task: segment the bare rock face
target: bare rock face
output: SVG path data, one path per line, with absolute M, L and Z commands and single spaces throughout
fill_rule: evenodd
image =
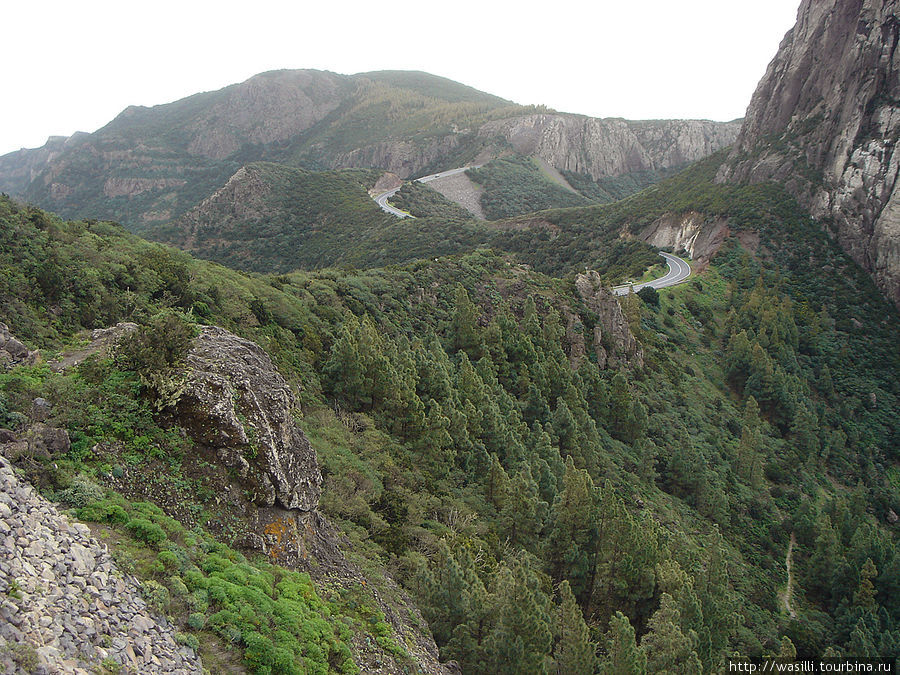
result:
M 659 248 L 670 248 L 675 251 L 682 250 L 686 251 L 694 261 L 706 262 L 718 251 L 725 239 L 731 233 L 725 218 L 713 218 L 697 212 L 675 214 L 665 214 L 654 221 L 638 234 L 639 239 Z
M 639 171 L 672 168 L 701 159 L 733 143 L 741 125 L 737 122 L 722 123 L 703 120 L 630 121 L 621 119 L 600 119 L 568 114 L 537 114 L 486 123 L 479 131 L 479 136 L 503 138 L 518 153 L 539 157 L 557 169 L 590 175 L 595 179 Z
M 603 286 L 599 274 L 592 270 L 576 277 L 575 283 L 577 292 L 589 309 L 599 316 L 594 329 L 593 344 L 597 357 L 598 365 L 602 368 L 607 366 L 612 367 L 625 363 L 639 367 L 643 367 L 643 351 L 630 329 L 616 296 Z
M 900 36 L 900 0 L 802 0 L 796 25 L 788 32 L 750 102 L 741 132 L 727 163 L 720 170 L 717 181 L 746 182 L 777 181 L 783 183 L 818 218 L 823 221 L 847 253 L 872 274 L 877 284 L 896 304 L 900 304 L 900 198 L 895 193 L 900 160 L 894 151 L 900 132 L 900 51 L 896 50 Z
M 260 346 L 220 328 L 207 326 L 203 328 L 187 358 L 184 367 L 185 389 L 176 406 L 176 418 L 197 443 L 215 453 L 225 465 L 236 470 L 242 483 L 252 490 L 256 504 L 309 511 L 317 507 L 322 479 L 314 450 L 294 420 L 297 404 L 289 387 Z

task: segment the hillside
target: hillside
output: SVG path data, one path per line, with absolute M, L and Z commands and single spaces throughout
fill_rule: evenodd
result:
M 435 235 L 419 240 L 421 261 L 383 269 L 304 272 L 265 277 L 244 275 L 135 238 L 108 222 L 68 223 L 2 199 L 2 312 L 27 350 L 85 349 L 75 331 L 137 320 L 142 339 L 112 357 L 56 373 L 40 365 L 18 365 L 0 378 L 5 423 L 19 439 L 35 433 L 37 397 L 52 407 L 42 424 L 67 431 L 72 446 L 49 457 L 21 454 L 18 467 L 51 498 L 79 507 L 75 515 L 104 526 L 121 557 L 139 560 L 134 572 L 165 589 L 158 607 L 198 640 L 202 658 L 243 663 L 254 670 L 303 648 L 276 642 L 272 626 L 237 616 L 214 579 L 228 579 L 231 594 L 255 578 L 270 599 L 254 596 L 255 613 L 285 598 L 266 579 L 308 569 L 313 583 L 304 612 L 317 612 L 330 627 L 315 638 L 363 669 L 401 672 L 404 663 L 430 664 L 428 639 L 466 672 L 493 672 L 550 659 L 566 673 L 607 665 L 621 647 L 655 671 L 683 661 L 695 672 L 714 671 L 730 651 L 757 656 L 777 652 L 786 634 L 801 656 L 825 652 L 893 654 L 900 618 L 896 602 L 898 482 L 900 367 L 894 341 L 900 321 L 859 268 L 824 237 L 790 195 L 776 185 L 715 185 L 721 155 L 620 203 L 546 211 L 524 219 L 484 224 L 504 253 L 481 250 L 440 258 Z M 268 488 L 255 467 L 271 454 L 249 407 L 236 407 L 230 423 L 245 430 L 240 452 L 251 470 L 236 473 L 234 451 L 209 454 L 210 437 L 193 398 L 190 373 L 251 363 L 264 350 L 240 341 L 218 355 L 201 346 L 219 329 L 177 327 L 196 321 L 219 325 L 264 347 L 303 411 L 298 426 L 310 442 L 323 475 L 318 510 L 347 539 L 335 539 L 301 512 L 283 512 L 291 500 Z M 599 289 L 599 274 L 571 274 L 591 260 L 622 258 L 615 248 L 622 232 L 692 250 L 706 269 L 696 282 L 648 297 L 614 300 Z M 344 552 L 283 533 L 271 540 L 310 557 L 262 556 L 252 533 L 274 514 L 299 518 Z M 793 533 L 793 619 L 781 613 L 785 555 Z M 339 572 L 377 587 L 377 597 L 353 598 L 332 585 Z M 286 185 L 309 175 L 260 164 L 249 169 Z M 407 246 L 413 229 L 380 240 L 389 258 Z M 226 390 L 222 401 L 235 406 L 271 399 Z M 177 579 L 207 604 L 179 605 Z M 402 621 L 404 603 L 414 603 L 428 624 Z M 208 528 L 203 545 L 178 528 Z M 147 526 L 127 525 L 141 518 L 164 529 L 159 541 Z M 191 559 L 169 568 L 165 548 Z M 378 636 L 379 668 L 364 636 Z M 178 384 L 183 362 L 189 364 L 187 390 Z M 90 486 L 89 497 L 74 497 L 74 484 Z M 662 635 L 681 635 L 678 645 L 660 642 Z M 337 185 L 355 174 L 323 177 Z M 397 223 L 419 229 L 430 219 Z
M 299 70 L 265 72 L 239 84 L 150 108 L 130 107 L 97 132 L 50 140 L 43 148 L 19 151 L 0 157 L 0 190 L 69 217 L 108 217 L 140 230 L 173 222 L 223 186 L 244 165 L 261 160 L 314 170 L 356 167 L 385 169 L 407 178 L 505 155 L 513 151 L 542 158 L 556 168 L 590 175 L 592 180 L 639 171 L 658 171 L 699 159 L 733 142 L 738 125 L 703 121 L 651 121 L 597 120 L 521 106 L 437 76 L 417 72 L 389 71 L 348 76 L 319 71 Z

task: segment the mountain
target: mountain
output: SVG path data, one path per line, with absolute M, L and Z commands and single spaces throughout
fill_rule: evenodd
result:
M 786 35 L 751 100 L 737 141 L 717 180 L 741 182 L 782 181 L 823 224 L 849 254 L 872 275 L 879 287 L 896 303 L 900 305 L 900 196 L 896 190 L 900 161 L 894 150 L 900 133 L 900 54 L 897 48 L 900 37 L 900 4 L 894 0 L 804 0 L 799 7 L 797 23 Z
M 177 219 L 217 190 L 245 164 L 262 160 L 315 170 L 355 167 L 386 169 L 405 178 L 438 169 L 482 162 L 515 152 L 541 158 L 556 168 L 597 178 L 660 170 L 685 165 L 733 142 L 739 125 L 704 121 L 653 121 L 597 120 L 577 115 L 556 114 L 533 106 L 521 106 L 446 79 L 420 72 L 388 71 L 345 76 L 322 71 L 298 70 L 267 72 L 218 91 L 202 93 L 162 106 L 128 108 L 98 132 L 49 141 L 43 148 L 19 151 L 0 157 L 0 190 L 70 217 L 98 217 L 114 219 L 142 232 Z

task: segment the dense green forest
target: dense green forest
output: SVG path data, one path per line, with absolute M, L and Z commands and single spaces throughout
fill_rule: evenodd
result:
M 237 272 L 134 237 L 113 223 L 66 221 L 0 198 L 0 312 L 17 336 L 49 354 L 77 343 L 77 331 L 130 319 L 174 340 L 197 323 L 216 323 L 262 344 L 298 392 L 305 412 L 301 424 L 317 452 L 325 481 L 320 508 L 348 539 L 353 560 L 369 572 L 387 569 L 419 606 L 444 658 L 458 661 L 464 673 L 717 673 L 729 655 L 893 656 L 900 653 L 900 549 L 893 521 L 900 510 L 900 355 L 895 347 L 900 319 L 867 278 L 776 185 L 722 186 L 710 182 L 720 158 L 713 158 L 628 199 L 602 206 L 563 208 L 483 226 L 438 216 L 387 223 L 371 232 L 359 267 L 262 275 Z M 260 587 L 254 612 L 296 601 L 308 580 L 242 556 L 225 528 L 218 541 L 181 532 L 214 520 L 209 487 L 189 471 L 194 459 L 141 371 L 155 362 L 152 350 L 136 359 L 87 364 L 64 376 L 39 366 L 17 368 L 0 377 L 2 425 L 25 426 L 33 397 L 47 397 L 74 440 L 70 454 L 52 466 L 37 460 L 22 468 L 47 494 L 78 509 L 80 517 L 105 522 L 126 547 L 160 550 L 135 570 L 167 591 L 158 604 L 182 622 L 187 640 L 209 636 L 256 672 L 288 672 L 295 659 L 353 672 L 346 649 L 354 631 L 378 636 L 402 661 L 403 646 L 363 604 L 313 588 L 298 609 L 319 627 L 313 635 L 285 635 L 260 619 L 235 614 L 242 587 Z M 656 260 L 652 248 L 619 235 L 639 231 L 661 214 L 690 212 L 727 217 L 733 233 L 751 230 L 760 238 L 756 247 L 729 236 L 704 273 L 688 284 L 621 300 L 624 315 L 644 357 L 602 368 L 591 346 L 599 318 L 575 289 L 575 273 L 594 266 L 609 281 L 640 272 Z M 138 482 L 151 472 L 194 507 L 167 515 L 106 492 L 117 472 Z M 794 586 L 787 587 L 786 559 L 791 550 Z M 95 490 L 90 499 L 75 495 L 75 484 Z
M 480 198 L 481 206 L 487 218 L 493 220 L 510 217 L 556 207 L 579 206 L 589 204 L 591 200 L 569 190 L 555 182 L 543 172 L 534 158 L 517 156 L 512 156 L 494 160 L 480 168 L 469 169 L 466 174 L 484 190 Z

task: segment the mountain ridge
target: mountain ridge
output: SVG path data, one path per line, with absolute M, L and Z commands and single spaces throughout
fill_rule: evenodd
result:
M 149 108 L 130 106 L 96 132 L 51 141 L 42 148 L 14 152 L 0 157 L 0 190 L 69 217 L 94 217 L 118 220 L 137 230 L 177 219 L 221 187 L 242 165 L 259 160 L 316 170 L 376 166 L 404 177 L 498 157 L 525 146 L 557 168 L 598 176 L 669 167 L 695 160 L 734 141 L 737 124 L 702 121 L 643 121 L 603 120 L 550 111 L 540 106 L 522 106 L 441 77 L 415 71 L 382 71 L 346 76 L 325 71 L 282 70 L 258 74 L 241 83 Z M 678 133 L 687 126 L 692 133 Z

